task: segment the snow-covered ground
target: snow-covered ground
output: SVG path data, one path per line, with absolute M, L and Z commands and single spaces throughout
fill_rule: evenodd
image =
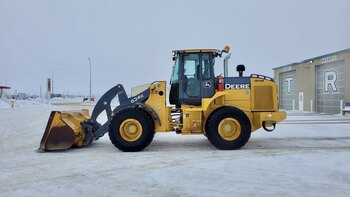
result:
M 40 153 L 35 152 L 39 145 L 49 114 L 51 110 L 61 110 L 87 108 L 92 109 L 91 105 L 79 106 L 51 105 L 47 104 L 39 107 L 32 105 L 12 109 L 8 108 L 0 108 L 0 196 L 151 196 L 299 196 L 350 196 L 350 116 L 308 114 L 292 113 L 284 123 L 279 124 L 274 132 L 270 133 L 260 130 L 254 133 L 245 147 L 236 151 L 223 151 L 215 149 L 204 136 L 183 136 L 172 133 L 157 134 L 153 142 L 146 150 L 136 153 L 126 153 L 118 151 L 110 142 L 107 135 L 95 142 L 89 147 L 58 152 Z
M 37 107 L 41 108 L 43 107 L 47 107 L 51 105 L 63 105 L 74 104 L 74 105 L 78 104 L 82 104 L 86 105 L 90 104 L 94 104 L 94 102 L 88 101 L 83 102 L 83 98 L 81 97 L 77 97 L 73 98 L 53 98 L 49 100 L 48 99 L 36 98 L 22 99 L 24 100 L 18 99 L 0 99 L 0 110 L 2 109 L 6 109 L 15 108 L 13 109 L 20 108 L 32 108 Z M 13 105 L 13 106 L 10 105 L 14 104 Z

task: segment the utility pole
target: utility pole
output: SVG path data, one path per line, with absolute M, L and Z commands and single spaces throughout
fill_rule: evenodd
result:
M 90 70 L 89 68 L 90 72 L 90 82 L 89 80 L 90 83 L 89 88 L 90 86 L 89 96 L 89 100 L 91 100 L 91 60 L 89 56 L 88 58 L 89 62 L 89 66 Z

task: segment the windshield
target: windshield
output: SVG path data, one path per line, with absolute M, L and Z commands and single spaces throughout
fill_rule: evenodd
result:
M 172 73 L 171 78 L 170 84 L 173 84 L 178 83 L 179 73 L 178 75 L 179 67 L 179 60 L 180 62 L 179 58 L 180 59 L 178 55 L 177 54 L 175 58 L 175 62 L 174 64 Z

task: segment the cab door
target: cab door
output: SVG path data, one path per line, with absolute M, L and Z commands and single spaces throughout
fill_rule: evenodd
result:
M 201 85 L 200 54 L 198 53 L 185 53 L 183 56 L 181 65 L 180 70 L 181 75 L 180 79 L 180 88 L 179 86 L 180 92 L 180 103 L 182 104 L 195 105 L 200 105 L 201 103 Z
M 214 95 L 215 91 L 215 85 L 214 68 L 213 70 L 214 64 L 214 58 L 212 54 L 210 53 L 202 53 L 201 58 L 201 82 L 202 80 L 201 87 L 201 98 L 210 98 Z
M 194 105 L 201 105 L 202 98 L 208 98 L 212 97 L 215 91 L 214 79 L 213 64 L 213 55 L 209 53 L 184 53 L 183 56 L 179 72 L 181 73 L 180 77 L 179 98 L 181 104 Z

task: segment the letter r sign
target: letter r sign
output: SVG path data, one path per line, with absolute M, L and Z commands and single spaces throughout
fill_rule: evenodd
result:
M 325 71 L 324 74 L 324 92 L 329 92 L 329 89 L 333 90 L 331 91 L 337 93 L 338 91 L 338 89 L 336 85 L 337 78 L 337 74 L 336 71 L 332 70 L 328 71 Z

